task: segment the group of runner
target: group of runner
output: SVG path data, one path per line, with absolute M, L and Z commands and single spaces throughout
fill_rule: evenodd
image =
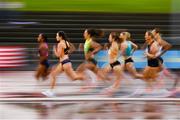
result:
M 128 32 L 110 32 L 108 40 L 109 40 L 108 53 L 108 60 L 109 64 L 103 68 L 97 68 L 97 61 L 95 58 L 95 54 L 101 50 L 102 46 L 96 40 L 96 38 L 100 38 L 104 36 L 104 31 L 99 29 L 92 29 L 90 28 L 85 30 L 83 35 L 85 40 L 83 48 L 84 50 L 85 61 L 78 66 L 76 70 L 73 69 L 71 61 L 69 58 L 69 54 L 71 54 L 75 49 L 74 44 L 70 43 L 67 36 L 65 32 L 61 31 L 57 32 L 56 35 L 57 45 L 53 47 L 54 54 L 59 60 L 58 64 L 54 67 L 50 69 L 48 59 L 48 55 L 49 47 L 48 49 L 47 39 L 46 35 L 42 33 L 38 35 L 39 49 L 39 53 L 40 59 L 39 66 L 36 72 L 36 79 L 39 80 L 40 78 L 47 79 L 48 74 L 51 81 L 51 89 L 42 93 L 48 96 L 52 96 L 53 92 L 52 92 L 56 84 L 56 78 L 60 73 L 65 72 L 73 81 L 78 80 L 87 81 L 87 86 L 92 86 L 95 82 L 100 80 L 104 81 L 105 80 L 109 80 L 113 79 L 109 75 L 110 71 L 114 75 L 115 79 L 112 85 L 105 90 L 107 94 L 111 93 L 111 94 L 118 90 L 121 86 L 121 81 L 126 78 L 123 73 L 125 69 L 136 79 L 137 78 L 145 81 L 147 86 L 146 90 L 151 91 L 155 88 L 161 88 L 164 84 L 163 80 L 159 75 L 160 73 L 165 74 L 170 74 L 167 70 L 163 65 L 163 60 L 161 56 L 168 50 L 172 47 L 169 43 L 162 39 L 160 31 L 158 28 L 145 32 L 145 41 L 143 47 L 144 51 L 144 55 L 147 59 L 147 65 L 141 73 L 137 71 L 134 65 L 133 55 L 134 51 L 138 49 L 137 45 L 131 41 L 131 34 Z M 92 78 L 90 82 L 87 79 L 87 72 L 95 74 L 95 78 Z M 118 60 L 120 55 L 121 57 L 122 55 L 124 63 L 122 63 Z

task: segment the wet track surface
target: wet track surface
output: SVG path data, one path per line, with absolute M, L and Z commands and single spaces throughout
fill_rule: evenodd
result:
M 164 96 L 170 93 L 169 89 L 173 87 L 174 80 L 165 79 L 166 86 L 158 92 L 157 91 L 150 94 L 140 94 L 142 95 L 132 94 L 136 91 L 144 89 L 145 85 L 143 81 L 137 79 L 133 79 L 128 76 L 126 80 L 122 80 L 122 84 L 120 89 L 112 96 L 105 96 L 101 94 L 103 90 L 112 84 L 112 82 L 99 82 L 95 89 L 90 89 L 81 93 L 80 90 L 84 83 L 80 81 L 73 82 L 69 80 L 67 76 L 63 74 L 58 77 L 57 81 L 57 85 L 55 88 L 55 97 L 51 98 L 51 100 L 46 100 L 46 96 L 41 93 L 49 88 L 49 80 L 45 81 L 36 81 L 34 78 L 34 71 L 27 71 L 25 72 L 19 71 L 17 72 L 2 72 L 0 80 L 1 85 L 0 90 L 0 119 L 99 119 L 139 119 L 137 120 L 146 119 L 180 119 L 180 108 L 179 93 L 177 93 L 173 96 Z M 57 98 L 70 99 L 72 98 L 77 99 L 84 98 L 88 99 L 97 98 L 124 98 L 126 99 L 111 101 L 78 101 L 52 100 Z M 128 100 L 128 98 L 146 98 L 150 100 Z M 26 101 L 31 98 L 40 98 L 40 101 L 32 100 Z M 158 98 L 158 101 L 151 101 L 151 98 Z M 176 100 L 169 99 L 165 100 L 162 99 L 167 98 L 175 98 Z M 18 99 L 10 101 L 5 101 L 12 98 L 15 99 Z M 22 100 L 18 100 L 19 97 Z M 178 76 L 177 72 L 175 75 Z
M 30 103 L 16 103 L 0 104 L 1 108 L 1 119 L 99 119 L 139 119 L 137 120 L 144 119 L 180 119 L 179 110 L 180 112 L 180 102 L 145 102 L 141 101 L 137 102 L 130 102 L 126 101 L 128 102 L 111 102 L 113 103 L 105 102 L 52 102 Z

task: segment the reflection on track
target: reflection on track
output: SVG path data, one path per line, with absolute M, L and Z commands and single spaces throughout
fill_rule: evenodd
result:
M 180 110 L 179 108 L 180 102 L 170 102 L 172 101 L 166 102 L 145 102 L 141 101 L 137 102 L 128 102 L 124 101 L 120 102 L 111 102 L 113 103 L 105 102 L 94 101 L 92 102 L 43 102 L 39 103 L 7 103 L 9 104 L 2 103 L 0 104 L 2 111 L 1 113 L 3 114 L 0 119 L 54 119 L 179 119 L 179 114 Z

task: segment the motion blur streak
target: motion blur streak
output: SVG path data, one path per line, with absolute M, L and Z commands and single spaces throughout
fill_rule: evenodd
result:
M 0 46 L 0 68 L 11 68 L 15 67 L 24 66 L 26 63 L 26 55 L 25 48 L 22 46 Z

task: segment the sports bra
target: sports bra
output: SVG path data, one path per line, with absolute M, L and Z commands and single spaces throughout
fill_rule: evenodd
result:
M 66 56 L 69 52 L 70 47 L 67 45 L 67 41 L 65 39 L 66 48 L 64 49 L 64 53 Z

